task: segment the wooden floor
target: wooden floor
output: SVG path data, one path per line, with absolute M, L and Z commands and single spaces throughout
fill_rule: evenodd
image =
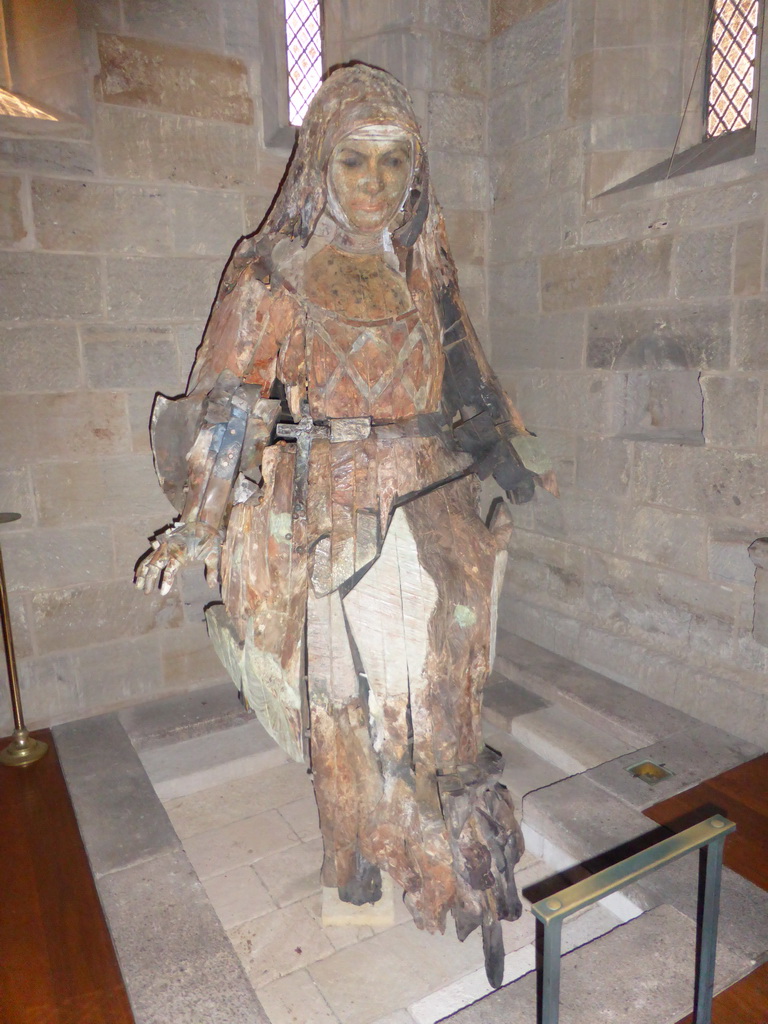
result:
M 712 1024 L 768 1024 L 768 964 L 764 964 L 747 977 L 730 988 L 716 996 L 713 1005 Z M 677 1024 L 693 1024 L 693 1016 L 689 1015 Z
M 38 763 L 24 767 L 0 766 L 0 812 L 2 824 L 2 927 L 0 931 L 0 1020 L 11 1024 L 134 1024 L 129 1004 L 50 732 L 45 730 L 33 734 L 49 744 L 49 751 Z M 8 739 L 0 741 L 3 749 Z
M 718 812 L 737 823 L 737 831 L 726 840 L 724 860 L 726 865 L 764 890 L 768 890 L 768 755 L 763 755 L 648 809 L 643 813 L 656 822 L 679 831 Z
M 679 831 L 716 813 L 722 813 L 737 824 L 737 831 L 726 840 L 724 858 L 725 864 L 764 890 L 768 890 L 768 755 L 763 755 L 683 793 L 647 809 L 644 813 L 655 822 Z M 712 1024 L 768 1024 L 768 964 L 764 964 L 747 977 L 716 997 L 714 1002 Z M 688 1016 L 678 1024 L 692 1024 L 693 1016 Z

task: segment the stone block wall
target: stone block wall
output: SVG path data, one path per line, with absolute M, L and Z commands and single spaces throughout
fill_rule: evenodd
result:
M 119 2 L 114 0 L 37 4 L 37 25 L 66 7 L 70 26 L 68 62 L 88 85 L 87 103 L 73 106 L 62 92 L 63 109 L 80 116 L 36 123 L 3 117 L 0 127 L 0 271 L 3 295 L 0 312 L 0 506 L 24 515 L 18 523 L 0 528 L 26 716 L 30 724 L 62 721 L 124 704 L 206 685 L 225 678 L 206 636 L 201 609 L 212 597 L 197 569 L 186 570 L 177 594 L 147 597 L 132 588 L 133 566 L 153 533 L 175 514 L 157 486 L 148 443 L 148 420 L 155 391 L 182 392 L 225 262 L 240 236 L 258 227 L 283 172 L 288 153 L 263 147 L 257 9 L 232 0 Z M 0 696 L 0 733 L 10 728 L 10 705 Z M 50 107 L 57 95 L 52 84 L 42 97 Z
M 489 120 L 492 208 L 489 247 L 489 319 L 495 365 L 517 400 L 529 427 L 542 436 L 555 461 L 562 494 L 559 501 L 545 495 L 515 510 L 516 525 L 501 613 L 502 624 L 533 641 L 737 734 L 768 743 L 768 649 L 753 636 L 754 572 L 747 547 L 768 531 L 768 288 L 765 264 L 768 168 L 759 124 L 757 154 L 653 184 L 600 194 L 671 153 L 691 82 L 697 19 L 705 5 L 652 0 L 640 4 L 603 0 L 493 0 Z M 695 111 L 690 108 L 683 131 L 690 133 Z
M 154 392 L 181 393 L 227 257 L 240 236 L 257 228 L 284 172 L 288 151 L 264 146 L 264 123 L 274 132 L 274 79 L 262 71 L 274 64 L 276 49 L 262 0 L 249 5 L 233 0 L 49 0 L 39 11 L 67 11 L 68 27 L 77 26 L 67 60 L 88 88 L 61 122 L 22 123 L 5 117 L 0 124 L 0 507 L 23 513 L 22 521 L 2 528 L 2 542 L 27 723 L 49 724 L 216 682 L 225 678 L 206 636 L 201 610 L 212 597 L 198 568 L 185 569 L 178 590 L 165 598 L 140 594 L 131 585 L 133 567 L 152 534 L 174 515 L 155 479 L 148 442 L 148 421 Z M 445 211 L 464 290 L 480 334 L 486 334 L 485 248 L 489 182 L 485 134 L 488 9 L 486 0 L 365 3 L 330 0 L 325 5 L 328 65 L 358 57 L 386 67 L 410 87 L 429 140 L 435 186 Z M 0 735 L 11 727 L 9 702 L 0 695 Z

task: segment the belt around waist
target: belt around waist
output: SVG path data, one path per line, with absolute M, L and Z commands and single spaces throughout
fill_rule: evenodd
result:
M 441 433 L 445 424 L 443 418 L 438 414 L 420 414 L 409 419 L 389 422 L 377 422 L 367 417 L 329 419 L 326 423 L 314 424 L 313 431 L 319 428 L 321 435 L 329 437 L 332 443 L 364 439 L 372 435 L 381 440 L 393 440 L 409 437 L 429 437 Z
M 333 443 L 365 440 L 371 435 L 381 440 L 395 440 L 399 438 L 441 436 L 446 442 L 445 421 L 440 412 L 431 414 L 420 414 L 405 420 L 386 422 L 375 422 L 369 417 L 336 418 L 302 427 L 302 423 L 298 424 L 288 423 L 277 425 L 277 436 L 284 438 L 296 438 L 300 432 L 305 431 L 312 437 L 328 438 Z

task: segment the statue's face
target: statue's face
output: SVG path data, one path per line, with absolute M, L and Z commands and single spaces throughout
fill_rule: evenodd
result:
M 398 138 L 375 138 L 352 134 L 345 137 L 333 150 L 328 170 L 329 180 L 335 198 L 350 225 L 362 232 L 373 233 L 383 230 L 399 210 L 410 181 L 412 170 L 412 153 L 410 140 L 405 136 Z

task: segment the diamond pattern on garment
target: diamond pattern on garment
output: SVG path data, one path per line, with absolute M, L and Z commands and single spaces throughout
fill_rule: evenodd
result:
M 404 418 L 423 411 L 422 404 L 429 390 L 432 359 L 423 327 L 415 316 L 406 319 L 354 329 L 357 335 L 350 339 L 351 325 L 326 320 L 323 325 L 315 324 L 311 358 L 313 382 L 325 391 L 321 403 L 327 416 L 369 415 L 378 418 Z

